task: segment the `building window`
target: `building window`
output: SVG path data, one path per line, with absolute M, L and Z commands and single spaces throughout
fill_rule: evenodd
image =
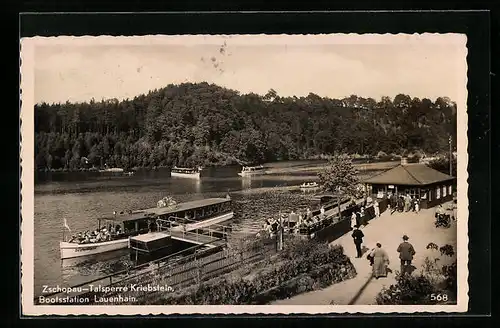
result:
M 416 197 L 417 195 L 417 189 L 413 188 L 411 189 L 406 189 L 404 193 L 405 195 L 409 195 L 413 197 Z
M 427 199 L 427 192 L 426 190 L 422 190 L 421 193 L 421 199 Z
M 428 192 L 425 193 L 428 194 L 428 201 L 430 202 L 432 199 L 432 190 L 429 189 Z
M 452 186 L 450 186 L 452 185 L 448 186 L 448 191 L 449 189 L 448 194 L 451 195 L 452 195 Z
M 441 187 L 443 188 L 443 197 L 446 197 L 447 195 L 447 190 L 446 186 Z
M 441 189 L 442 188 L 438 187 L 436 189 L 436 199 L 440 199 L 440 193 Z

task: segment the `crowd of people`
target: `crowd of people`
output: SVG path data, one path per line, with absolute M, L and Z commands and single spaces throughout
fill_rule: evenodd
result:
M 84 232 L 79 232 L 73 235 L 72 236 L 69 242 L 72 243 L 84 244 L 88 244 L 109 241 L 113 240 L 117 235 L 121 234 L 121 226 L 119 225 L 114 226 L 110 224 L 107 228 L 105 227 L 91 231 L 88 230 Z
M 398 195 L 400 196 L 392 195 L 389 199 L 389 203 L 391 210 L 390 214 L 392 215 L 395 211 L 402 212 L 407 212 L 411 211 L 418 214 L 420 210 L 420 199 L 419 197 L 408 195 Z
M 304 213 L 300 211 L 297 214 L 293 209 L 289 215 L 283 215 L 282 219 L 283 225 L 284 230 L 291 233 L 296 234 L 300 233 L 301 230 L 309 230 L 319 225 L 323 225 L 328 223 L 328 218 L 325 213 L 326 211 L 324 207 L 325 206 L 321 206 L 319 215 L 314 215 L 310 208 L 307 208 Z M 272 236 L 275 235 L 280 226 L 280 222 L 274 218 L 266 219 L 265 220 L 262 231 L 266 232 Z

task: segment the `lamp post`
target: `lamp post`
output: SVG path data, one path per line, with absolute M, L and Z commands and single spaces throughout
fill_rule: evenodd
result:
M 341 195 L 341 190 L 340 186 L 337 186 L 337 200 L 338 210 L 339 222 L 342 219 L 341 214 L 341 199 L 340 201 Z
M 452 137 L 450 133 L 449 140 L 449 175 L 452 176 Z
M 279 223 L 277 240 L 278 244 L 278 251 L 281 251 L 283 248 L 283 221 L 281 213 L 281 209 L 279 212 Z

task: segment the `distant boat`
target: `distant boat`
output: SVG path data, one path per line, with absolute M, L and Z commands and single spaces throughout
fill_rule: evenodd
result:
M 98 171 L 101 172 L 107 172 L 120 173 L 124 172 L 124 169 L 122 168 L 105 168 L 107 169 L 102 169 Z
M 192 178 L 199 179 L 201 175 L 202 168 L 201 167 L 193 168 L 182 168 L 175 166 L 171 169 L 171 176 L 174 177 L 179 177 Z
M 300 185 L 300 189 L 304 189 L 305 190 L 310 189 L 314 189 L 319 188 L 319 184 L 315 182 L 306 182 Z
M 238 172 L 238 175 L 241 176 L 245 176 L 258 174 L 262 174 L 266 173 L 265 169 L 263 165 L 258 165 L 260 166 L 243 166 L 241 172 Z

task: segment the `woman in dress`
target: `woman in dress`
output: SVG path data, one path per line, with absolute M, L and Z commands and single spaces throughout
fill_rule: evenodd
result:
M 372 268 L 373 272 L 373 276 L 377 279 L 380 277 L 386 277 L 387 275 L 387 266 L 389 263 L 389 259 L 387 254 L 385 250 L 381 248 L 381 244 L 377 242 L 376 247 L 373 251 L 372 251 L 370 255 L 373 259 L 373 264 Z
M 355 212 L 353 211 L 352 215 L 351 216 L 351 229 L 355 229 L 353 228 L 357 227 L 357 216 Z

